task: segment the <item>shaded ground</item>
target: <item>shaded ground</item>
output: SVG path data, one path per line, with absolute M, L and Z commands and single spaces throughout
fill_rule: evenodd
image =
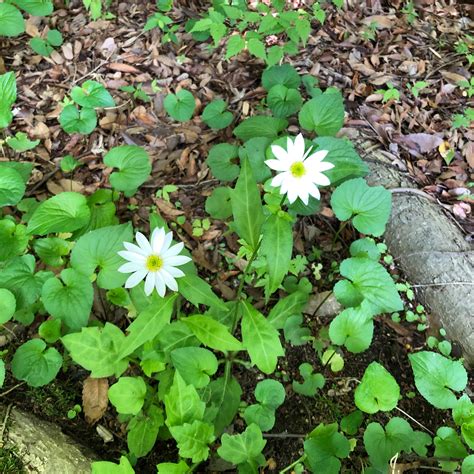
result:
M 112 5 L 116 20 L 91 22 L 83 9 L 73 0 L 70 11 L 58 9 L 51 18 L 30 20 L 29 33 L 42 32 L 47 24 L 56 26 L 65 36 L 65 44 L 49 58 L 37 57 L 26 45 L 26 38 L 0 41 L 0 70 L 16 70 L 19 91 L 18 112 L 11 131 L 27 131 L 31 138 L 41 138 L 41 146 L 24 155 L 36 165 L 29 193 L 40 199 L 69 189 L 90 194 L 103 184 L 110 171 L 102 162 L 103 153 L 114 146 L 125 143 L 145 146 L 153 160 L 153 176 L 134 198 L 119 203 L 119 217 L 146 231 L 150 214 L 157 209 L 170 223 L 184 214 L 186 223 L 174 227 L 211 283 L 225 298 L 233 296 L 235 269 L 228 269 L 227 259 L 237 252 L 237 242 L 223 234 L 224 225 L 214 221 L 201 237 L 193 235 L 192 220 L 207 217 L 203 203 L 216 183 L 204 163 L 209 147 L 232 138 L 231 127 L 221 132 L 210 131 L 198 118 L 180 125 L 168 120 L 163 110 L 163 97 L 181 86 L 191 90 L 200 103 L 195 115 L 214 97 L 226 98 L 237 120 L 254 112 L 265 94 L 259 83 L 264 64 L 243 54 L 229 63 L 222 60 L 222 49 L 210 51 L 208 45 L 194 42 L 189 35 L 180 33 L 181 45 L 161 45 L 159 32 L 141 33 L 144 22 L 153 10 L 153 2 L 129 1 Z M 403 13 L 394 14 L 396 2 L 382 4 L 381 8 L 367 9 L 353 1 L 343 13 L 329 7 L 325 26 L 318 25 L 303 55 L 289 59 L 301 72 L 317 76 L 322 87 L 337 86 L 344 92 L 348 114 L 344 133 L 351 137 L 351 129 L 360 129 L 424 190 L 437 198 L 464 230 L 467 239 L 474 230 L 468 184 L 473 182 L 474 128 L 451 129 L 452 118 L 470 105 L 468 96 L 456 85 L 459 80 L 471 78 L 464 54 L 456 52 L 456 43 L 468 42 L 468 22 L 461 14 L 463 7 L 425 4 L 418 11 L 420 17 L 412 27 Z M 268 439 L 265 455 L 280 469 L 298 458 L 303 439 L 293 435 L 306 434 L 319 423 L 338 420 L 353 408 L 353 389 L 368 363 L 376 359 L 388 369 L 401 385 L 403 395 L 415 390 L 411 371 L 407 366 L 407 353 L 424 345 L 424 335 L 415 331 L 413 325 L 399 325 L 380 320 L 370 350 L 360 355 L 347 354 L 344 371 L 330 376 L 322 398 L 304 398 L 288 390 L 286 404 L 277 411 L 277 424 Z M 89 374 L 76 369 L 60 375 L 56 383 L 33 391 L 22 384 L 10 393 L 7 400 L 50 420 L 60 423 L 66 433 L 95 450 L 104 459 L 117 458 L 126 447 L 125 435 L 111 409 L 99 423 L 114 435 L 114 441 L 107 444 L 81 417 L 68 421 L 66 412 L 81 401 L 82 382 Z M 119 105 L 102 113 L 99 127 L 88 137 L 66 135 L 56 122 L 61 109 L 59 105 L 72 86 L 88 78 L 103 81 Z M 323 205 L 322 215 L 301 220 L 295 238 L 297 251 L 305 254 L 316 237 L 319 246 L 329 252 L 336 224 L 328 207 Z M 322 365 L 310 345 L 296 348 L 287 347 L 287 357 L 279 368 L 282 382 L 290 388 L 292 380 L 299 380 L 298 366 L 307 360 L 319 371 Z M 444 422 L 445 414 L 418 398 L 401 400 L 400 407 L 433 432 Z M 137 472 L 155 472 L 156 462 L 173 459 L 175 447 L 160 443 L 153 454 L 139 462 Z M 321 290 L 328 289 L 331 261 L 339 261 L 345 251 L 344 243 L 325 255 L 322 279 L 314 284 Z M 181 24 L 198 10 L 192 1 L 182 2 L 171 14 Z M 59 171 L 59 159 L 70 153 L 83 164 L 70 176 Z M 150 98 L 149 102 L 138 101 L 118 89 L 124 85 L 141 85 Z M 245 394 L 253 393 L 257 371 L 237 374 Z M 379 89 L 386 89 L 389 81 L 401 92 L 400 100 L 383 103 Z M 168 183 L 179 186 L 167 202 L 154 194 Z M 423 80 L 428 84 L 416 99 L 406 85 Z M 347 469 L 362 470 L 358 451 L 354 452 Z M 310 321 L 314 335 L 330 321 Z M 449 164 L 443 156 L 441 144 L 455 153 Z M 342 236 L 347 243 L 356 236 L 347 231 Z M 155 93 L 150 85 L 154 79 L 162 91 Z M 19 332 L 15 344 L 20 344 L 27 334 Z M 5 391 L 17 383 L 7 378 Z M 379 25 L 368 38 L 372 21 Z M 29 337 L 39 325 L 31 325 Z

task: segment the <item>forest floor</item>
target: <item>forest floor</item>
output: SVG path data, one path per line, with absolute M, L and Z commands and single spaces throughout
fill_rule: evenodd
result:
M 117 205 L 121 221 L 131 220 L 136 228 L 147 230 L 149 215 L 157 210 L 169 222 L 176 222 L 181 215 L 186 220 L 175 227 L 203 273 L 208 276 L 216 291 L 226 297 L 235 294 L 234 277 L 238 272 L 227 265 L 238 249 L 238 243 L 226 234 L 221 222 L 213 220 L 201 236 L 193 229 L 207 216 L 203 205 L 216 183 L 204 161 L 211 145 L 233 139 L 231 127 L 218 132 L 208 128 L 197 115 L 213 98 L 225 98 L 237 120 L 254 113 L 265 94 L 260 82 L 264 63 L 243 53 L 230 61 L 224 61 L 222 48 L 211 49 L 207 43 L 198 43 L 180 29 L 178 33 L 179 44 L 162 44 L 159 30 L 143 33 L 143 25 L 154 11 L 154 2 L 136 1 L 114 2 L 109 11 L 116 17 L 92 22 L 79 2 L 71 1 L 70 9 L 57 9 L 51 17 L 29 19 L 27 33 L 34 37 L 50 24 L 61 31 L 66 42 L 48 58 L 37 56 L 22 39 L 0 39 L 0 72 L 16 71 L 18 88 L 17 114 L 12 131 L 26 131 L 31 139 L 41 139 L 41 145 L 24 156 L 36 165 L 27 192 L 39 200 L 69 190 L 90 194 L 103 185 L 110 171 L 102 162 L 104 152 L 120 144 L 144 145 L 153 160 L 152 177 L 134 197 Z M 352 0 L 342 11 L 328 6 L 326 22 L 316 28 L 304 52 L 287 60 L 301 72 L 316 76 L 322 88 L 336 85 L 344 94 L 347 113 L 343 134 L 350 137 L 354 130 L 360 131 L 421 189 L 432 195 L 456 221 L 468 239 L 474 235 L 471 188 L 474 180 L 474 127 L 460 117 L 470 105 L 469 90 L 459 86 L 457 82 L 472 80 L 466 55 L 474 53 L 467 17 L 462 6 L 426 2 L 416 8 L 418 16 L 411 25 L 398 0 L 373 4 L 371 10 Z M 265 455 L 274 462 L 268 467 L 280 470 L 298 458 L 304 436 L 321 421 L 332 420 L 335 411 L 351 411 L 354 384 L 370 361 L 377 360 L 400 382 L 403 393 L 415 391 L 411 370 L 407 366 L 407 353 L 425 344 L 426 332 L 419 332 L 416 325 L 379 318 L 371 350 L 361 355 L 348 354 L 343 370 L 329 377 L 331 388 L 324 397 L 306 398 L 291 392 L 277 415 L 277 424 L 269 435 Z M 7 394 L 8 401 L 61 425 L 66 433 L 91 447 L 103 459 L 116 459 L 126 448 L 125 435 L 111 407 L 99 422 L 115 436 L 108 444 L 80 416 L 70 421 L 66 412 L 81 401 L 82 382 L 87 376 L 86 371 L 76 370 L 60 375 L 54 383 L 36 390 L 20 385 Z M 72 87 L 88 78 L 102 82 L 115 98 L 117 107 L 104 111 L 94 132 L 88 136 L 65 134 L 58 123 L 62 100 Z M 296 228 L 295 243 L 300 252 L 310 251 L 315 234 L 322 249 L 330 249 L 336 227 L 332 212 L 324 203 L 320 215 L 303 218 Z M 168 118 L 162 105 L 165 95 L 182 87 L 191 91 L 198 102 L 195 119 L 179 125 Z M 303 361 L 321 365 L 316 353 L 310 346 L 286 347 L 287 356 L 275 375 L 282 381 L 300 379 L 298 368 Z M 399 406 L 427 429 L 433 431 L 444 422 L 444 414 L 417 396 L 416 402 L 404 398 Z M 162 446 L 137 464 L 137 473 L 156 472 L 156 462 L 174 459 L 175 446 Z M 339 261 L 347 254 L 347 246 L 340 244 L 325 254 L 321 280 L 316 281 L 317 290 L 325 291 L 332 260 Z M 200 7 L 191 0 L 179 2 L 170 15 L 179 24 L 198 14 Z M 258 371 L 242 372 L 239 381 L 250 402 Z M 59 160 L 70 153 L 82 164 L 71 175 L 61 172 Z M 140 87 L 149 98 L 142 101 L 119 89 L 131 85 Z M 317 317 L 307 322 L 315 334 L 330 321 Z M 416 98 L 409 88 L 419 80 L 427 82 Z M 380 89 L 398 91 L 399 96 L 385 101 Z M 18 383 L 7 378 L 4 388 L 5 392 Z M 348 229 L 341 235 L 347 243 L 354 237 Z M 39 326 L 34 324 L 28 328 L 31 336 Z M 361 464 L 347 467 L 360 473 Z M 416 303 L 407 300 L 407 309 L 416 307 Z M 223 241 L 228 250 L 224 256 L 221 250 Z

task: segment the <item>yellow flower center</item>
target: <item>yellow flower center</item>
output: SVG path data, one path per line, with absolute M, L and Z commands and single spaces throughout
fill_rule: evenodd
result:
M 298 178 L 300 178 L 306 174 L 306 170 L 304 166 L 303 162 L 294 162 L 290 167 L 290 171 L 293 177 Z
M 151 255 L 147 257 L 146 264 L 146 268 L 151 272 L 155 272 L 159 270 L 163 267 L 163 261 L 161 257 L 157 255 Z

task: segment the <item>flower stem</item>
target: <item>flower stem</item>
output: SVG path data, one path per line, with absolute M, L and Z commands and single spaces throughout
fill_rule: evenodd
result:
M 346 226 L 349 221 L 344 221 L 340 226 L 334 237 L 331 245 L 330 252 L 332 252 L 339 236 L 343 230 Z
M 279 472 L 279 474 L 282 474 L 288 471 L 289 471 L 298 464 L 302 462 L 306 459 L 306 455 L 304 454 L 294 462 Z

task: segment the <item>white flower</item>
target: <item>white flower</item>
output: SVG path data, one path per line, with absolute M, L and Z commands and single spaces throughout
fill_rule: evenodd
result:
M 117 270 L 122 273 L 132 273 L 125 283 L 125 288 L 131 288 L 136 286 L 145 278 L 145 293 L 148 297 L 155 287 L 161 298 L 165 295 L 167 287 L 174 291 L 178 291 L 178 286 L 175 278 L 183 277 L 184 273 L 176 267 L 185 264 L 191 260 L 190 257 L 179 255 L 185 244 L 179 243 L 170 247 L 172 240 L 172 232 L 166 233 L 163 228 L 156 228 L 152 234 L 150 243 L 142 233 L 137 232 L 135 237 L 138 245 L 127 242 L 123 243 L 126 249 L 117 253 L 128 261 Z
M 275 187 L 280 186 L 280 194 L 287 194 L 290 203 L 293 203 L 299 197 L 307 206 L 310 195 L 320 200 L 320 192 L 317 186 L 325 186 L 330 185 L 330 179 L 321 172 L 332 169 L 334 165 L 328 162 L 322 162 L 329 152 L 326 150 L 321 150 L 311 154 L 312 146 L 305 153 L 305 143 L 301 132 L 293 142 L 289 136 L 287 142 L 287 150 L 275 144 L 270 148 L 277 159 L 271 159 L 264 162 L 271 168 L 279 172 L 272 180 L 271 185 Z

